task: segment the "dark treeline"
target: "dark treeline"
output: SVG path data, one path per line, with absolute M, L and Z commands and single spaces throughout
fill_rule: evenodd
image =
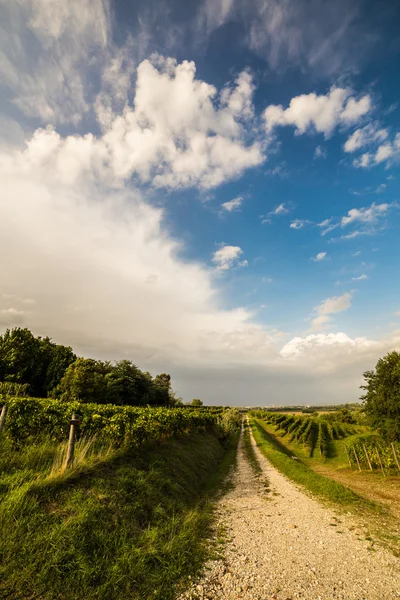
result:
M 47 337 L 35 337 L 28 328 L 16 328 L 6 331 L 0 338 L 0 382 L 6 382 L 10 384 L 23 384 L 27 394 L 36 397 L 53 397 L 68 400 L 76 399 L 82 402 L 110 403 L 124 405 L 175 405 L 181 401 L 176 399 L 171 389 L 170 374 L 160 374 L 153 378 L 148 372 L 143 372 L 129 360 L 122 360 L 114 363 L 110 362 L 77 357 L 71 347 L 57 344 Z

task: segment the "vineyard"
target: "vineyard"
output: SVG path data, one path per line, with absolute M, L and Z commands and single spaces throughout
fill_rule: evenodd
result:
M 36 438 L 46 435 L 55 440 L 61 441 L 67 438 L 72 414 L 78 415 L 80 422 L 80 434 L 86 436 L 95 436 L 119 445 L 139 446 L 146 442 L 173 437 L 195 429 L 203 429 L 214 426 L 223 428 L 226 422 L 222 409 L 203 409 L 189 410 L 185 408 L 121 407 L 113 405 L 91 404 L 44 399 L 26 398 L 12 398 L 7 401 L 7 433 L 12 442 L 18 446 L 29 438 Z
M 264 412 L 257 411 L 256 416 L 268 424 L 274 427 L 276 433 L 280 438 L 287 439 L 288 444 L 300 444 L 309 458 L 333 459 L 339 452 L 337 441 L 342 440 L 340 448 L 343 452 L 348 465 L 359 470 L 390 469 L 400 470 L 400 443 L 388 443 L 377 433 L 364 426 L 342 422 L 339 413 L 331 413 L 328 417 L 324 415 L 318 416 L 289 415 L 280 413 Z
M 334 420 L 330 421 L 320 417 L 305 416 L 297 415 L 287 415 L 279 413 L 265 413 L 264 420 L 268 423 L 273 425 L 282 437 L 288 436 L 289 441 L 303 444 L 307 448 L 310 458 L 317 451 L 321 457 L 330 458 L 334 452 L 333 445 L 334 441 L 341 439 L 359 432 L 360 428 L 354 425 L 342 423 Z

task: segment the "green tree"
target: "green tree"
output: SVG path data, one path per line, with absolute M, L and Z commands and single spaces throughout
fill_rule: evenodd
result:
M 110 370 L 108 364 L 91 359 L 77 358 L 67 369 L 60 383 L 54 391 L 53 394 L 66 400 L 71 400 L 75 399 L 84 402 L 88 402 L 105 403 L 107 398 L 106 389 L 107 391 L 106 375 Z
M 360 387 L 366 391 L 361 398 L 364 402 L 365 410 L 371 425 L 379 429 L 384 436 L 391 440 L 400 440 L 400 354 L 395 351 L 389 353 L 378 361 L 375 370 L 367 371 L 363 374 L 366 384 Z
M 154 377 L 155 399 L 155 404 L 161 406 L 165 406 L 171 404 L 175 404 L 174 400 L 171 393 L 171 375 L 164 373 L 158 375 Z
M 192 400 L 191 404 L 192 406 L 196 406 L 198 407 L 203 406 L 203 402 L 198 398 L 196 398 Z

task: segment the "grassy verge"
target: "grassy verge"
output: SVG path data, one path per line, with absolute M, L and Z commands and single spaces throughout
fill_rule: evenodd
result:
M 245 421 L 244 426 L 243 447 L 247 458 L 255 474 L 258 476 L 262 474 L 262 470 L 261 466 L 257 457 L 253 446 L 251 442 L 251 438 L 250 434 L 249 425 L 247 421 Z
M 47 461 L 50 469 L 54 454 L 49 447 L 25 451 L 32 456 L 22 456 L 26 468 L 21 468 L 21 458 L 12 457 L 0 478 L 0 598 L 17 600 L 92 599 L 168 600 L 174 598 L 176 586 L 197 573 L 210 553 L 208 538 L 212 521 L 212 497 L 231 467 L 235 454 L 238 435 L 233 437 L 227 450 L 212 432 L 203 432 L 143 449 L 138 452 L 108 453 L 101 462 L 90 460 L 69 472 L 38 478 L 34 468 L 35 460 L 42 464 Z
M 300 460 L 294 460 L 288 450 L 266 430 L 261 421 L 254 421 L 252 425 L 253 434 L 258 446 L 261 451 L 276 468 L 297 483 L 302 485 L 315 495 L 339 504 L 346 505 L 363 503 L 369 503 L 363 499 L 352 491 L 344 486 L 334 481 L 315 472 Z
M 390 511 L 378 503 L 364 498 L 344 485 L 316 472 L 301 460 L 293 460 L 290 450 L 270 432 L 262 421 L 252 419 L 251 424 L 254 437 L 260 450 L 277 469 L 293 481 L 301 485 L 314 495 L 336 507 L 344 509 L 359 518 L 367 539 L 374 538 L 397 556 L 400 556 L 400 524 Z

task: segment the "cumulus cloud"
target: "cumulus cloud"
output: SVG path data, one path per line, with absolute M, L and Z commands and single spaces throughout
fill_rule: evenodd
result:
M 239 257 L 243 254 L 243 250 L 239 246 L 234 246 L 224 245 L 214 253 L 212 260 L 216 265 L 217 270 L 225 271 L 233 267 L 234 265 L 239 266 L 247 266 L 247 261 L 238 261 Z
M 237 210 L 241 207 L 243 200 L 243 196 L 239 196 L 229 201 L 225 202 L 221 205 L 223 209 L 229 212 L 232 212 Z
M 285 109 L 280 105 L 271 105 L 266 108 L 263 114 L 267 134 L 272 132 L 274 128 L 281 126 L 294 126 L 298 135 L 311 132 L 323 133 L 326 138 L 330 136 L 335 128 L 339 126 L 345 127 L 356 123 L 372 109 L 372 102 L 370 96 L 366 95 L 358 99 L 353 98 L 351 89 L 346 88 L 332 87 L 327 95 L 318 95 L 314 93 L 300 95 L 291 99 L 289 106 Z

